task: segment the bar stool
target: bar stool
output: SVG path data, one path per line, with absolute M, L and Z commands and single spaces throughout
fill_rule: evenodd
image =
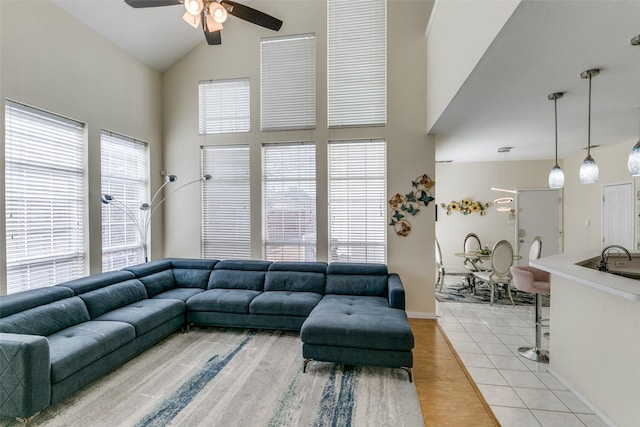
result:
M 550 295 L 550 274 L 542 270 L 528 266 L 511 266 L 511 272 L 514 285 L 518 290 L 531 293 L 535 295 L 535 313 L 536 335 L 534 347 L 522 347 L 518 348 L 518 352 L 527 359 L 542 363 L 549 363 L 549 355 L 548 351 L 541 348 L 542 327 L 542 294 Z M 529 259 L 535 259 L 539 258 L 541 250 L 541 242 L 539 237 L 536 237 L 531 247 Z

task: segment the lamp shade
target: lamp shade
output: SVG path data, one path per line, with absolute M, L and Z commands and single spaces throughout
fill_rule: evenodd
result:
M 564 173 L 557 163 L 551 170 L 549 174 L 548 182 L 549 184 L 549 188 L 554 189 L 559 189 L 563 188 L 565 179 Z
M 589 184 L 596 183 L 599 178 L 599 170 L 597 165 L 594 159 L 589 155 L 588 155 L 583 162 L 580 168 L 579 173 L 579 179 L 582 184 Z
M 629 173 L 633 176 L 640 176 L 640 140 L 634 145 L 629 155 L 628 162 L 628 167 Z

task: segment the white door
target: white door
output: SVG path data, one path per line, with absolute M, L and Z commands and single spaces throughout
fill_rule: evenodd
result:
M 633 211 L 634 207 L 633 196 L 633 186 L 631 182 L 626 183 L 603 185 L 602 233 L 603 239 L 603 247 L 608 245 L 615 244 L 621 245 L 630 250 L 633 250 Z
M 516 200 L 516 228 L 517 254 L 521 256 L 517 264 L 528 265 L 529 259 L 529 249 L 533 240 L 537 236 L 541 237 L 542 247 L 541 257 L 549 256 L 561 252 L 562 233 L 561 216 L 561 199 L 560 190 L 550 189 L 518 189 Z

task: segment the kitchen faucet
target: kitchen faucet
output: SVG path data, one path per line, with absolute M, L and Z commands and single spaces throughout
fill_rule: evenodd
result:
M 611 249 L 617 249 L 621 250 L 627 254 L 629 262 L 633 259 L 627 249 L 620 245 L 609 245 L 603 249 L 601 254 L 601 258 L 598 269 L 601 271 L 606 272 L 608 271 L 608 251 Z

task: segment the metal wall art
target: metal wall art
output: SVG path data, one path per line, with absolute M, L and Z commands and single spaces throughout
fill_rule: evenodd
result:
M 464 199 L 459 202 L 455 201 L 451 201 L 449 204 L 441 203 L 441 207 L 447 210 L 447 215 L 451 215 L 452 211 L 457 211 L 464 215 L 467 215 L 472 213 L 479 212 L 481 216 L 486 214 L 486 210 L 491 204 L 491 203 L 474 202 L 469 199 Z
M 413 189 L 408 194 L 402 195 L 398 193 L 391 198 L 388 202 L 392 211 L 391 218 L 389 225 L 393 227 L 396 234 L 405 238 L 410 232 L 412 227 L 407 218 L 409 216 L 415 216 L 420 210 L 420 206 L 427 206 L 434 199 L 430 191 L 436 183 L 424 173 L 411 182 Z

